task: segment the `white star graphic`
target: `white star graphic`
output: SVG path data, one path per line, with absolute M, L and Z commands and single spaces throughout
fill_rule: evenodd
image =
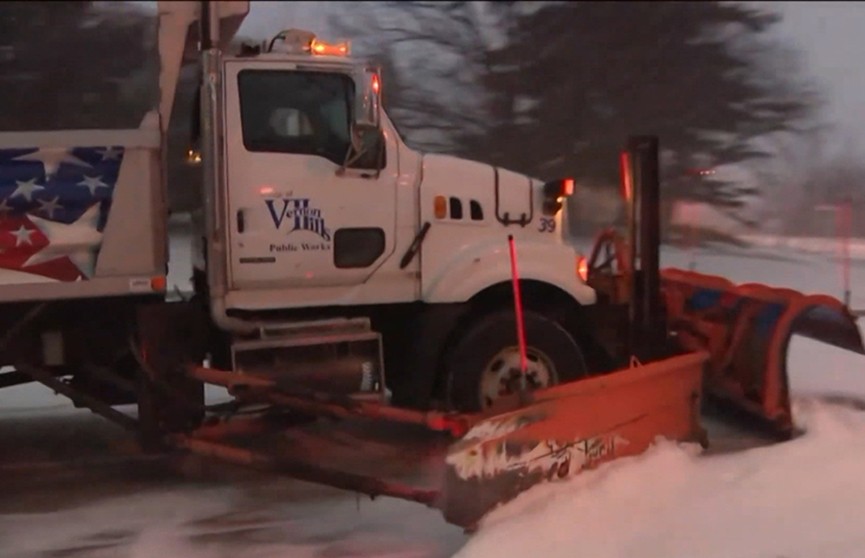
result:
M 33 230 L 29 230 L 23 225 L 21 225 L 19 229 L 15 231 L 9 231 L 16 239 L 16 247 L 20 246 L 20 245 L 25 243 L 32 246 L 32 242 L 29 235 L 33 234 Z
M 8 205 L 8 199 L 3 199 L 0 203 L 0 215 L 4 215 L 14 210 L 12 207 Z
M 102 157 L 101 161 L 114 160 L 119 160 L 121 154 L 120 150 L 113 147 L 105 147 L 107 148 L 98 151 Z
M 41 249 L 28 259 L 22 267 L 26 267 L 65 257 L 69 258 L 85 277 L 92 277 L 95 269 L 97 251 L 102 242 L 102 234 L 97 229 L 98 222 L 100 215 L 99 204 L 94 204 L 75 222 L 68 224 L 52 221 L 35 216 L 30 216 L 30 220 L 48 239 L 48 245 Z
M 21 196 L 27 199 L 27 201 L 32 201 L 33 192 L 40 190 L 44 190 L 44 186 L 36 184 L 36 178 L 26 181 L 16 181 L 17 187 L 10 197 Z
M 82 182 L 77 183 L 78 186 L 82 186 L 86 187 L 90 190 L 91 196 L 94 196 L 97 188 L 102 187 L 108 187 L 108 184 L 101 181 L 102 176 L 92 177 L 85 175 Z
M 48 201 L 40 200 L 36 201 L 41 205 L 37 211 L 44 211 L 48 215 L 49 219 L 53 219 L 54 213 L 57 209 L 62 209 L 62 206 L 58 202 L 60 196 L 55 196 L 53 200 Z
M 35 161 L 42 162 L 46 179 L 55 175 L 61 164 L 64 163 L 71 164 L 82 167 L 93 167 L 90 164 L 76 157 L 66 148 L 40 148 L 38 151 L 21 156 L 15 157 L 16 160 Z

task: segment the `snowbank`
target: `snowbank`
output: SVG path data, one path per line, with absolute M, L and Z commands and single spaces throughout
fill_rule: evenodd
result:
M 456 556 L 461 558 L 542 556 L 546 558 L 584 556 L 589 557 L 690 558 L 694 557 L 839 558 L 862 556 L 865 539 L 861 518 L 865 509 L 865 484 L 861 481 L 865 452 L 865 412 L 850 405 L 828 403 L 823 396 L 834 395 L 865 401 L 865 357 L 802 338 L 793 338 L 788 357 L 796 421 L 807 433 L 793 441 L 724 455 L 703 456 L 699 447 L 662 441 L 641 456 L 623 459 L 579 476 L 566 483 L 540 486 L 486 516 L 480 529 Z
M 827 402 L 825 395 L 865 400 L 865 357 L 802 338 L 794 338 L 787 355 L 796 421 L 807 433 L 794 441 L 723 455 L 702 455 L 699 447 L 661 442 L 641 456 L 621 460 L 583 474 L 564 484 L 539 486 L 487 516 L 478 531 L 456 556 L 461 558 L 541 556 L 545 558 L 567 557 L 712 558 L 716 557 L 817 558 L 861 557 L 865 536 L 861 518 L 865 512 L 865 484 L 861 480 L 865 451 L 865 412 L 849 406 Z M 779 246 L 774 259 L 750 258 L 700 251 L 697 260 L 699 271 L 726 275 L 739 282 L 758 281 L 788 286 L 810 292 L 838 292 L 837 268 L 818 258 L 788 258 L 793 255 Z M 663 264 L 684 267 L 688 252 L 666 248 Z M 854 306 L 865 303 L 861 289 L 854 291 Z M 859 284 L 864 270 L 853 268 L 853 285 Z
M 632 557 L 648 558 L 761 556 L 770 557 L 860 557 L 865 539 L 861 519 L 865 504 L 865 483 L 861 482 L 862 464 L 865 460 L 865 413 L 808 399 L 797 402 L 796 410 L 808 433 L 795 441 L 740 453 L 709 457 L 699 456 L 698 448 L 662 442 L 640 457 L 626 459 L 580 476 L 566 484 L 541 486 L 488 516 L 481 529 L 456 556 L 464 558 L 494 556 L 498 558 L 540 556 L 546 558 L 584 556 L 595 558 Z
M 844 240 L 833 237 L 806 237 L 760 234 L 739 234 L 738 238 L 754 246 L 765 248 L 784 248 L 803 252 L 823 254 L 836 257 L 842 257 Z M 859 260 L 865 259 L 865 239 L 852 238 L 847 241 L 850 259 Z

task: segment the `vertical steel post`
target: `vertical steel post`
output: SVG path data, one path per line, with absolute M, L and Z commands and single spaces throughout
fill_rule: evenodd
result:
M 205 0 L 200 2 L 199 27 L 199 50 L 203 52 L 212 48 L 213 47 L 211 29 L 211 15 L 210 2 Z
M 632 200 L 629 207 L 631 228 L 630 232 L 631 254 L 634 273 L 631 296 L 631 353 L 643 359 L 651 358 L 652 350 L 662 346 L 665 330 L 661 312 L 660 277 L 660 193 L 659 144 L 657 136 L 634 136 L 629 139 L 627 144 L 633 180 Z

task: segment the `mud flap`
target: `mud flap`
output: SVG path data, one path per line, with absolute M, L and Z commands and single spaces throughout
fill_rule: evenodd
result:
M 838 299 L 825 295 L 807 295 L 797 291 L 760 284 L 736 285 L 721 277 L 676 269 L 664 269 L 662 273 L 662 289 L 665 298 L 669 327 L 685 349 L 706 351 L 710 354 L 705 387 L 706 392 L 726 400 L 745 411 L 766 420 L 779 435 L 789 437 L 795 430 L 790 406 L 787 367 L 787 352 L 792 335 L 799 335 L 865 355 L 861 334 L 852 313 Z
M 487 418 L 475 423 L 468 433 L 449 448 L 440 497 L 436 504 L 448 522 L 466 527 L 473 527 L 485 513 L 538 483 L 568 478 L 584 470 L 615 458 L 642 453 L 659 436 L 676 440 L 705 442 L 705 433 L 699 424 L 702 371 L 708 355 L 699 351 L 597 377 L 535 391 L 530 402 L 519 409 L 498 413 L 494 409 Z

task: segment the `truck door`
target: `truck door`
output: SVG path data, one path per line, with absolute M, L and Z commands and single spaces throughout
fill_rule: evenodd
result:
M 287 69 L 285 64 L 228 60 L 225 75 L 225 143 L 227 166 L 227 209 L 230 261 L 230 281 L 233 289 L 342 286 L 364 283 L 395 250 L 397 163 L 385 154 L 385 167 L 378 176 L 374 169 L 348 169 L 340 174 L 350 143 L 351 103 L 354 97 L 354 83 L 349 75 L 339 72 Z

